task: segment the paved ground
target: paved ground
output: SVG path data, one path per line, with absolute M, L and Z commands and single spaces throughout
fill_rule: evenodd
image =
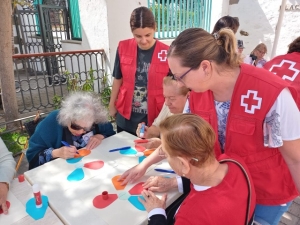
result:
M 279 225 L 300 225 L 300 197 L 298 197 L 293 203 L 289 209 L 289 211 L 283 215 L 283 216 Z M 24 157 L 22 161 L 21 165 L 19 169 L 18 174 L 22 174 L 28 170 L 28 163 L 26 159 L 26 157 Z M 16 162 L 18 161 L 19 157 L 19 156 L 15 158 Z

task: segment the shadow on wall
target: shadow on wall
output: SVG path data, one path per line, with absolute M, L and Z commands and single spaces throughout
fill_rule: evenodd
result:
M 231 0 L 229 8 L 229 15 L 235 17 L 239 17 L 240 26 L 238 31 L 236 35 L 237 39 L 243 40 L 245 48 L 243 54 L 250 54 L 257 44 L 262 43 L 266 43 L 268 51 L 266 55 L 267 59 L 272 50 L 272 43 L 274 39 L 274 30 L 272 24 L 277 23 L 279 11 L 279 7 L 280 3 L 278 4 L 271 3 L 267 0 L 261 3 L 258 2 L 258 0 L 252 0 L 251 3 L 247 0 Z M 240 30 L 248 32 L 249 36 L 240 36 Z M 272 15 L 269 13 L 272 12 Z

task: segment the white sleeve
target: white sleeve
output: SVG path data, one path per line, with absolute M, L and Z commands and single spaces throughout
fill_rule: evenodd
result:
M 163 107 L 160 112 L 156 119 L 154 121 L 152 125 L 157 126 L 155 127 L 159 127 L 160 122 L 169 116 L 172 115 L 172 114 L 167 106 L 164 103 Z
M 271 147 L 275 148 L 279 147 L 283 145 L 283 141 L 295 140 L 300 138 L 300 114 L 297 106 L 288 88 L 284 88 L 279 95 L 270 110 L 267 114 L 263 125 L 264 139 L 264 145 L 267 147 Z
M 248 55 L 244 58 L 244 63 L 252 65 L 253 61 L 251 57 Z
M 182 178 L 180 176 L 176 176 L 176 177 L 178 188 L 179 193 L 183 193 L 184 192 L 183 187 Z
M 148 218 L 149 220 L 151 216 L 160 214 L 165 216 L 167 218 L 165 210 L 162 208 L 155 208 L 151 210 L 148 214 Z

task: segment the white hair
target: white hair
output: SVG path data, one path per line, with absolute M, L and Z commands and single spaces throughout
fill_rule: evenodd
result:
M 68 95 L 62 103 L 62 106 L 57 117 L 59 125 L 60 124 L 63 126 L 67 126 L 73 121 L 84 120 L 91 123 L 104 123 L 108 122 L 108 115 L 107 111 L 103 105 L 102 105 L 100 97 L 94 93 L 88 92 L 73 92 Z

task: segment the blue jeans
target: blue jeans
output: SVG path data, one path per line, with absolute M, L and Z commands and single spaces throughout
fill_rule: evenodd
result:
M 292 203 L 292 200 L 284 205 L 279 205 L 271 206 L 256 204 L 254 220 L 262 225 L 278 225 L 282 216 L 284 212 L 286 212 Z

